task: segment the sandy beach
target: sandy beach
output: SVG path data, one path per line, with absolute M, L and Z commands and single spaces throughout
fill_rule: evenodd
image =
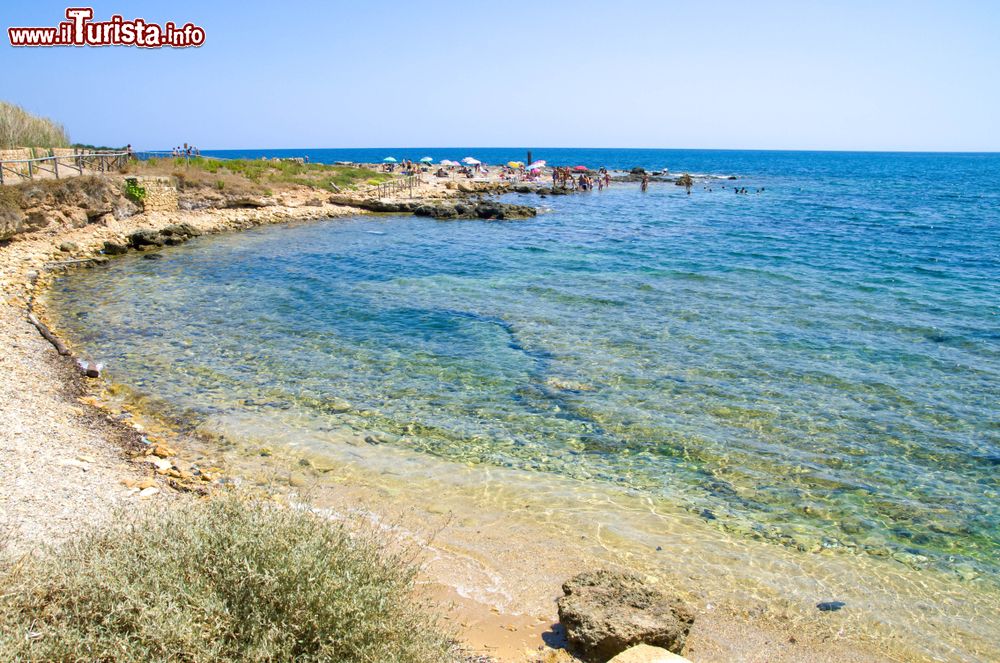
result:
M 261 451 L 256 442 L 221 446 L 198 435 L 180 434 L 150 408 L 130 401 L 117 386 L 82 378 L 72 359 L 60 357 L 25 318 L 27 303 L 35 297 L 36 310 L 43 314 L 46 284 L 67 256 L 58 246 L 72 241 L 76 261 L 96 254 L 107 241 L 119 241 L 133 231 L 187 222 L 203 233 L 233 232 L 265 224 L 305 222 L 359 214 L 359 209 L 316 202 L 312 191 L 283 194 L 274 207 L 145 213 L 111 223 L 74 228 L 56 227 L 18 236 L 1 248 L 2 267 L 0 324 L 11 345 L 2 360 L 6 379 L 0 389 L 6 422 L 0 434 L 0 514 L 11 549 L 26 553 L 38 544 L 62 541 L 81 527 L 100 523 L 114 506 L 197 498 L 223 481 L 236 481 L 264 490 L 284 503 L 307 503 L 332 514 L 359 513 L 407 533 L 426 550 L 425 584 L 446 610 L 470 649 L 501 661 L 560 660 L 569 655 L 548 646 L 561 644 L 554 603 L 562 580 L 582 570 L 603 567 L 637 570 L 692 605 L 698 616 L 684 652 L 692 661 L 864 661 L 921 660 L 920 656 L 859 617 L 835 613 L 811 614 L 782 600 L 782 577 L 810 577 L 822 594 L 844 596 L 851 591 L 853 567 L 829 556 L 807 561 L 774 546 L 731 538 L 682 513 L 660 513 L 625 493 L 613 499 L 595 495 L 587 519 L 580 519 L 578 495 L 563 484 L 512 471 L 457 467 L 450 481 L 428 480 L 425 465 L 437 462 L 406 451 L 345 438 L 340 455 Z M 651 521 L 676 544 L 661 554 L 677 561 L 650 566 L 648 554 L 631 546 L 621 532 L 651 526 Z M 156 470 L 157 453 L 150 454 L 151 439 L 175 467 L 211 467 L 219 475 L 212 481 L 179 482 Z M 435 179 L 415 192 L 418 200 L 451 196 L 458 191 Z M 707 542 L 715 552 L 711 560 L 684 559 Z M 871 573 L 893 574 L 873 562 Z

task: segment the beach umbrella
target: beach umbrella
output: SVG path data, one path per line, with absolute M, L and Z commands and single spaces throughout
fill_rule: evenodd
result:
M 470 156 L 463 159 L 462 158 L 462 162 L 468 165 L 474 165 L 481 164 L 481 162 L 473 157 Z
M 523 166 L 523 162 L 517 161 L 511 161 L 507 163 L 507 165 L 512 168 L 519 168 Z
M 528 168 L 534 170 L 540 169 L 546 166 L 546 160 L 538 160 L 529 165 Z
M 427 156 L 420 159 L 420 162 L 425 163 L 432 163 L 434 158 Z
M 384 164 L 385 163 L 395 163 L 398 161 L 393 157 L 390 156 L 383 159 Z
M 573 168 L 574 171 L 585 171 L 590 170 L 586 167 L 587 166 L 579 165 Z

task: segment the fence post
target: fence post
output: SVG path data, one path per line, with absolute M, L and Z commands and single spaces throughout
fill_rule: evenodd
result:
M 58 156 L 53 155 L 53 168 L 54 174 L 57 180 L 59 179 L 58 162 Z
M 0 185 L 1 187 L 4 183 L 3 168 L 3 163 L 4 162 L 0 161 Z
M 28 167 L 29 179 L 33 179 L 33 162 L 32 160 L 28 160 Z

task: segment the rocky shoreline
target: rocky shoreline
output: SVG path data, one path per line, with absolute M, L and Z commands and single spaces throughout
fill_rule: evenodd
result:
M 309 195 L 289 194 L 272 206 L 256 208 L 220 208 L 170 212 L 143 212 L 118 194 L 113 179 L 75 178 L 61 197 L 35 193 L 16 233 L 11 233 L 11 216 L 7 214 L 7 239 L 0 244 L 0 336 L 10 341 L 0 363 L 5 379 L 0 385 L 5 425 L 0 430 L 0 541 L 14 551 L 25 552 L 67 539 L 82 526 L 100 522 L 116 507 L 136 499 L 169 498 L 188 491 L 202 493 L 222 476 L 217 468 L 194 459 L 182 460 L 174 449 L 132 424 L 128 411 L 101 409 L 94 382 L 86 377 L 93 363 L 70 352 L 58 354 L 29 319 L 30 314 L 44 326 L 44 293 L 55 275 L 67 269 L 94 267 L 127 250 L 147 250 L 204 234 L 238 230 L 273 223 L 356 215 L 361 209 L 326 204 L 308 206 Z

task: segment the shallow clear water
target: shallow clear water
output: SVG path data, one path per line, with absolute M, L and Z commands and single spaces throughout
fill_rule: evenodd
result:
M 158 261 L 129 255 L 104 268 L 67 274 L 53 291 L 53 321 L 94 358 L 106 363 L 110 378 L 155 398 L 191 426 L 252 414 L 257 426 L 308 425 L 312 435 L 349 429 L 371 432 L 378 440 L 454 460 L 515 467 L 572 477 L 588 490 L 613 483 L 690 510 L 717 527 L 807 550 L 825 547 L 860 554 L 889 555 L 912 567 L 928 567 L 999 581 L 1000 523 L 1000 156 L 648 151 L 603 159 L 619 166 L 638 165 L 741 175 L 738 185 L 758 194 L 734 195 L 731 181 L 718 179 L 687 194 L 676 186 L 618 185 L 608 191 L 525 202 L 551 206 L 551 212 L 525 222 L 443 222 L 407 217 L 369 217 L 268 228 L 199 240 L 163 251 Z M 562 158 L 571 164 L 597 158 L 583 152 Z

